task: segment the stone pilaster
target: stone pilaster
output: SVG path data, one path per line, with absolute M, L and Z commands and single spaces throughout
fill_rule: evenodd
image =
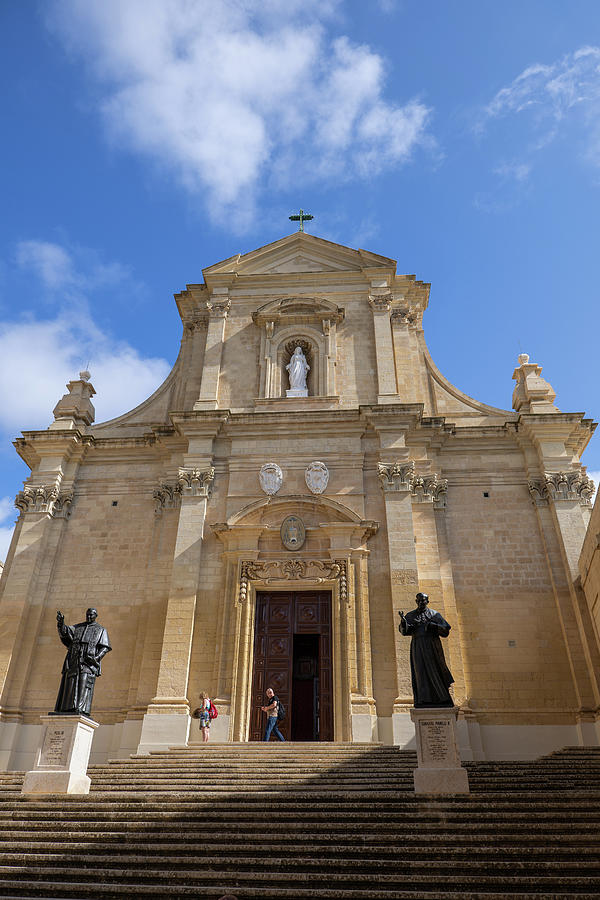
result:
M 392 300 L 391 295 L 386 293 L 382 295 L 374 294 L 369 297 L 369 303 L 372 310 L 377 364 L 378 394 L 377 402 L 381 404 L 398 402 L 394 354 L 390 316 Z
M 73 486 L 77 470 L 91 440 L 75 430 L 28 432 L 15 443 L 20 454 L 32 468 L 31 476 L 14 501 L 20 513 L 9 556 L 10 564 L 0 583 L 0 593 L 3 599 L 3 624 L 0 639 L 0 717 L 13 719 L 21 717 L 22 698 L 27 673 L 35 649 L 55 561 L 73 501 Z M 26 627 L 31 638 L 19 653 L 15 653 L 20 632 Z
M 218 405 L 218 389 L 221 366 L 225 326 L 231 302 L 228 296 L 228 292 L 226 288 L 213 291 L 211 298 L 207 303 L 209 317 L 204 358 L 202 378 L 199 397 L 194 406 L 194 410 L 203 410 L 216 409 Z
M 379 463 L 378 474 L 384 498 L 388 539 L 391 605 L 391 626 L 394 632 L 394 642 L 396 653 L 397 690 L 393 717 L 394 743 L 405 743 L 412 727 L 408 714 L 413 702 L 408 645 L 398 631 L 398 610 L 406 611 L 414 607 L 414 596 L 418 590 L 418 573 L 412 513 L 412 487 L 414 479 L 414 463 L 409 460 L 390 464 Z
M 579 706 L 579 713 L 585 718 L 600 706 L 600 675 L 594 664 L 586 631 L 587 620 L 584 621 L 576 584 L 578 576 L 578 561 L 585 534 L 585 527 L 581 508 L 589 508 L 594 483 L 578 471 L 566 472 L 546 472 L 543 476 L 531 479 L 528 484 L 530 495 L 536 508 L 540 531 L 545 547 L 561 624 Z

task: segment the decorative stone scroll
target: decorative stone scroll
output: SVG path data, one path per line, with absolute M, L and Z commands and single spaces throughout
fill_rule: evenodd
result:
M 595 488 L 593 480 L 578 471 L 569 472 L 545 473 L 543 478 L 532 479 L 528 483 L 528 487 L 533 503 L 538 506 L 547 505 L 549 499 L 555 501 L 578 501 L 580 505 L 590 507 Z
M 275 582 L 308 581 L 316 584 L 320 584 L 334 580 L 339 580 L 340 598 L 343 602 L 347 602 L 348 598 L 347 583 L 347 569 L 345 560 L 314 560 L 295 559 L 291 560 L 264 561 L 242 561 L 241 566 L 238 599 L 241 604 L 247 599 L 249 581 L 260 581 L 266 584 L 271 584 Z
M 214 466 L 202 471 L 194 468 L 180 468 L 177 481 L 180 490 L 183 495 L 200 496 L 209 497 L 211 493 L 214 481 L 215 473 Z
M 15 505 L 22 514 L 33 513 L 41 513 L 49 515 L 54 518 L 68 518 L 73 500 L 73 492 L 60 492 L 59 486 L 55 484 L 50 486 L 46 485 L 40 485 L 34 486 L 26 485 L 23 490 L 18 493 L 15 499 Z
M 414 470 L 415 466 L 414 460 L 404 464 L 397 463 L 389 465 L 381 463 L 378 464 L 378 477 L 382 488 L 384 492 L 395 491 L 407 491 L 411 489 L 415 476 Z
M 446 495 L 448 484 L 448 479 L 439 479 L 436 473 L 425 476 L 416 475 L 412 483 L 412 490 L 413 498 L 418 502 L 433 502 L 434 508 L 446 508 Z

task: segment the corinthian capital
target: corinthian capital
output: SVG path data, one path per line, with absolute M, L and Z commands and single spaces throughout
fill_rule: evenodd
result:
M 178 483 L 180 491 L 185 495 L 209 497 L 211 493 L 215 475 L 215 470 L 213 466 L 208 469 L 203 471 L 193 468 L 179 468 Z
M 392 293 L 385 293 L 387 294 L 375 295 L 369 295 L 369 303 L 373 311 L 381 313 L 390 311 L 393 298 Z
M 231 303 L 231 299 L 223 297 L 225 298 L 213 298 L 206 303 L 210 319 L 226 318 L 230 309 Z
M 432 502 L 435 508 L 446 508 L 446 493 L 448 485 L 448 479 L 439 479 L 437 474 L 425 475 L 426 476 L 416 475 L 413 481 L 412 488 L 412 494 L 416 501 Z
M 73 498 L 73 492 L 60 492 L 58 484 L 38 486 L 25 485 L 24 489 L 18 493 L 15 499 L 15 505 L 22 514 L 33 513 L 40 513 L 48 515 L 54 518 L 68 518 Z
M 583 505 L 589 506 L 594 492 L 594 482 L 585 475 L 578 471 L 569 472 L 545 473 L 544 479 L 548 495 L 555 501 L 576 500 Z
M 384 492 L 407 491 L 411 489 L 414 479 L 414 460 L 407 463 L 384 464 L 378 463 L 378 477 L 382 488 Z

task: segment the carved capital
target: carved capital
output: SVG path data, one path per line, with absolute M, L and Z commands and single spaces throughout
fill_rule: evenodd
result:
M 544 479 L 538 478 L 537 479 L 533 479 L 528 482 L 528 488 L 532 501 L 535 506 L 548 506 L 548 493 L 546 484 Z
M 393 299 L 392 293 L 387 293 L 382 295 L 369 295 L 369 303 L 374 313 L 385 313 L 390 311 Z
M 215 470 L 213 466 L 208 469 L 203 471 L 193 468 L 180 468 L 177 483 L 183 495 L 200 496 L 209 497 L 211 493 L 215 475 Z
M 179 482 L 175 484 L 160 483 L 158 488 L 153 491 L 153 498 L 155 502 L 155 515 L 160 516 L 164 510 L 177 508 L 180 504 L 182 490 L 182 486 Z
M 418 502 L 433 502 L 434 508 L 446 508 L 446 495 L 448 484 L 448 480 L 438 478 L 437 474 L 425 475 L 426 476 L 416 475 L 412 484 L 412 490 L 413 498 Z
M 35 486 L 25 485 L 24 489 L 18 493 L 15 499 L 15 505 L 19 510 L 21 514 L 34 513 L 40 513 L 48 515 L 54 518 L 68 518 L 73 500 L 73 492 L 60 492 L 58 485 L 39 485 Z
M 415 477 L 414 472 L 415 465 L 414 460 L 404 464 L 398 463 L 387 465 L 389 464 L 378 463 L 378 476 L 383 492 L 407 491 L 411 489 Z
M 229 298 L 217 299 L 210 299 L 206 304 L 209 314 L 210 319 L 226 318 L 230 309 L 231 301 Z
M 392 309 L 391 320 L 392 324 L 415 324 L 418 320 L 419 310 L 417 307 L 409 306 L 403 306 Z
M 340 599 L 344 602 L 348 603 L 347 574 L 346 560 L 288 559 L 273 561 L 242 561 L 241 566 L 238 599 L 241 604 L 247 599 L 249 581 L 259 581 L 266 584 L 278 582 L 288 583 L 292 581 L 303 581 L 315 584 L 320 584 L 330 581 L 339 580 Z
M 591 506 L 591 498 L 594 492 L 594 484 L 592 480 L 578 471 L 571 472 L 545 473 L 544 478 L 548 495 L 555 501 L 578 500 L 582 506 Z
M 577 501 L 583 506 L 589 507 L 595 490 L 594 482 L 587 476 L 578 471 L 567 472 L 545 473 L 543 477 L 528 481 L 528 487 L 534 504 L 538 506 L 547 505 L 549 499 L 555 502 L 568 501 Z
M 195 310 L 183 318 L 184 333 L 192 334 L 198 331 L 206 331 L 208 324 L 208 317 L 204 311 Z

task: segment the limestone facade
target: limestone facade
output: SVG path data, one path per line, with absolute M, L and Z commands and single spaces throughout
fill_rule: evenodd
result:
M 597 494 L 579 561 L 579 578 L 576 585 L 580 592 L 580 599 L 584 608 L 584 617 L 590 616 L 594 638 L 591 642 L 591 648 L 597 648 L 600 644 L 600 504 Z M 598 670 L 600 669 L 600 654 L 596 653 L 590 663 Z
M 219 709 L 212 740 L 248 740 L 256 702 L 257 602 L 260 595 L 307 597 L 330 592 L 330 693 L 333 740 L 378 741 L 414 747 L 408 640 L 398 634 L 398 609 L 413 609 L 416 590 L 422 590 L 453 627 L 444 649 L 452 672 L 462 758 L 528 758 L 568 744 L 598 743 L 600 694 L 597 635 L 576 580 L 593 490 L 579 459 L 596 426 L 581 413 L 560 413 L 553 390 L 525 355 L 519 358 L 512 410 L 497 409 L 468 397 L 446 380 L 429 356 L 422 327 L 430 285 L 397 273 L 394 260 L 299 233 L 204 269 L 204 283 L 192 284 L 175 297 L 183 325 L 180 354 L 167 380 L 145 403 L 114 420 L 95 425 L 88 372 L 69 384 L 48 430 L 24 432 L 15 447 L 32 471 L 16 501 L 20 514 L 0 585 L 0 766 L 29 769 L 34 761 L 43 715 L 53 708 L 64 653 L 56 635 L 55 610 L 61 608 L 70 624 L 94 605 L 114 647 L 97 682 L 92 715 L 101 725 L 94 738 L 92 762 L 196 739 L 189 714 L 201 689 L 207 690 Z M 309 362 L 308 397 L 286 398 L 286 365 L 298 345 Z M 289 515 L 302 520 L 303 544 L 290 550 L 282 542 L 281 525 Z

